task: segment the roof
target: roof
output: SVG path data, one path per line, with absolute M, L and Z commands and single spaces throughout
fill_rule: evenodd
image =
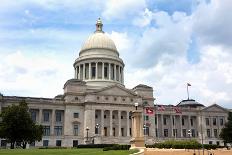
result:
M 188 100 L 183 100 L 178 104 L 176 105 L 179 106 L 203 106 L 204 108 L 204 105 L 199 103 L 200 102 L 197 102 L 193 99 L 186 99 Z
M 142 88 L 151 89 L 154 89 L 152 87 L 142 84 L 140 84 L 136 86 L 132 89 Z

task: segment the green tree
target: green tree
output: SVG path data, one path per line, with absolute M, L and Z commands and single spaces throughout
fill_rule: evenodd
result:
M 221 130 L 220 137 L 220 138 L 224 140 L 225 143 L 229 143 L 232 144 L 232 112 L 229 112 L 228 120 L 225 124 L 225 127 Z
M 41 125 L 36 125 L 31 118 L 31 116 L 29 112 L 29 109 L 26 102 L 24 100 L 22 101 L 21 101 L 19 105 L 15 105 L 9 106 L 5 109 L 4 109 L 0 115 L 2 117 L 2 121 L 0 125 L 0 136 L 1 138 L 5 138 L 11 145 L 11 149 L 13 149 L 16 143 L 16 142 L 21 145 L 21 147 L 25 149 L 27 143 L 31 143 L 34 141 L 40 141 L 42 138 L 43 131 Z

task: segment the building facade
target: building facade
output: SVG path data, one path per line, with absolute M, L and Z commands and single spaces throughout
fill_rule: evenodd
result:
M 134 104 L 139 103 L 138 109 L 144 110 L 144 128 L 145 140 L 147 144 L 151 144 L 155 142 L 170 139 L 183 139 L 192 138 L 196 139 L 200 142 L 216 144 L 222 145 L 222 141 L 218 137 L 221 129 L 224 125 L 227 119 L 228 110 L 221 107 L 215 104 L 211 106 L 207 107 L 192 100 L 184 100 L 179 104 L 175 106 L 171 105 L 158 105 L 154 106 L 153 88 L 142 84 L 137 85 L 132 89 L 127 89 L 124 85 L 124 61 L 119 57 L 119 53 L 113 41 L 102 31 L 103 25 L 99 18 L 96 24 L 96 30 L 84 43 L 79 53 L 79 57 L 74 61 L 74 78 L 67 81 L 64 85 L 64 93 L 53 98 L 45 98 L 6 96 L 0 95 L 0 111 L 11 104 L 18 104 L 21 100 L 25 100 L 29 106 L 32 119 L 37 123 L 43 125 L 44 132 L 42 141 L 29 144 L 32 146 L 57 146 L 72 147 L 81 144 L 87 144 L 92 143 L 96 144 L 107 143 L 111 143 L 129 144 L 131 139 L 131 113 L 135 108 Z M 6 141 L 1 138 L 1 146 L 6 146 Z M 150 113 L 146 113 L 146 109 L 150 109 Z

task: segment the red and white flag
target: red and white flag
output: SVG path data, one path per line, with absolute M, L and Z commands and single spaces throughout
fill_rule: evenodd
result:
M 158 106 L 158 111 L 165 111 L 165 107 L 162 105 L 160 106 Z
M 152 108 L 148 107 L 144 110 L 146 110 L 146 114 L 151 115 L 155 114 L 154 113 L 154 110 Z
M 182 112 L 180 108 L 178 107 L 173 107 L 173 110 L 177 113 L 181 114 Z

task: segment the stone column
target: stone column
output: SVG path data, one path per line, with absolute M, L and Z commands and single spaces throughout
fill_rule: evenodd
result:
M 108 64 L 109 70 L 109 80 L 111 80 L 111 64 L 110 63 Z
M 53 108 L 52 112 L 51 123 L 51 135 L 55 135 L 54 131 L 55 121 L 55 110 Z
M 119 66 L 119 82 L 121 82 L 121 71 L 120 73 L 121 69 L 121 66 Z
M 86 77 L 85 76 L 85 62 L 83 65 L 83 79 L 84 81 Z
M 118 135 L 119 137 L 122 136 L 121 129 L 121 111 L 118 111 L 118 124 L 119 122 L 118 127 Z
M 116 81 L 116 64 L 114 64 L 114 81 Z
M 122 67 L 122 81 L 121 81 L 123 85 L 124 81 L 124 69 Z
M 77 76 L 77 69 L 74 65 L 74 77 L 76 80 Z
M 183 135 L 182 130 L 182 115 L 180 115 L 180 137 L 182 138 Z
M 164 137 L 163 124 L 163 114 L 161 114 L 161 124 L 160 122 L 161 130 L 161 137 Z
M 40 125 L 43 121 L 42 122 L 42 118 L 43 112 L 42 114 L 43 110 L 41 109 L 39 109 L 39 118 L 38 122 Z
M 96 62 L 95 69 L 95 79 L 98 79 L 98 62 Z
M 91 63 L 89 63 L 89 80 L 90 80 L 92 75 L 91 74 Z
M 130 112 L 128 110 L 127 113 L 127 136 L 130 136 L 130 125 L 129 116 Z
M 113 136 L 112 129 L 112 110 L 110 110 L 110 136 Z
M 78 79 L 80 79 L 80 64 L 78 67 Z
M 104 133 L 104 110 L 101 110 L 101 135 L 104 136 L 105 136 Z
M 171 137 L 175 136 L 174 135 L 173 128 L 173 117 L 170 113 L 171 126 Z
M 102 62 L 102 79 L 104 79 L 104 62 Z

